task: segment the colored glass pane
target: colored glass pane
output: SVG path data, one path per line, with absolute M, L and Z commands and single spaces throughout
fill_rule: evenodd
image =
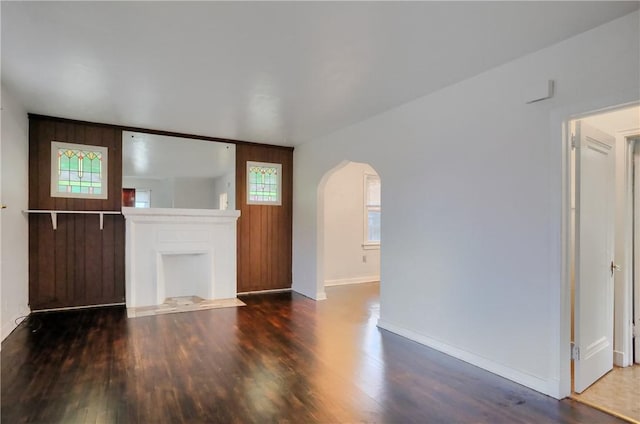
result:
M 279 166 L 249 166 L 249 182 L 248 186 L 249 190 L 249 202 L 270 203 L 277 203 L 279 200 L 279 178 L 278 174 L 279 170 Z
M 58 192 L 67 193 L 97 195 L 102 193 L 102 152 L 77 149 L 63 148 L 59 148 L 57 153 L 58 159 L 58 175 L 57 182 Z

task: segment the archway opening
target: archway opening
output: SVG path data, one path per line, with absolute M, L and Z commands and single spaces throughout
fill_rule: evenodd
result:
M 378 173 L 370 164 L 348 161 L 344 161 L 324 175 L 318 187 L 318 243 L 317 264 L 319 292 L 326 293 L 326 287 L 343 286 L 357 284 L 367 284 L 378 285 L 380 281 L 381 227 L 382 208 L 381 203 L 381 181 Z

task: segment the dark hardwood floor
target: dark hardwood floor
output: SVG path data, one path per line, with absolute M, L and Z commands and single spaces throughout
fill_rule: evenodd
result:
M 248 306 L 127 319 L 125 309 L 116 307 L 40 314 L 21 326 L 2 343 L 1 423 L 355 423 L 620 423 L 617 419 L 571 400 L 558 401 L 376 327 L 378 311 L 378 285 L 364 284 L 355 286 L 329 288 L 327 301 L 315 302 L 297 294 L 285 293 L 242 297 Z

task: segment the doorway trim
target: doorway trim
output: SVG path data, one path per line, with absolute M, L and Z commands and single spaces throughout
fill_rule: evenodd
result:
M 316 300 L 327 300 L 325 286 L 325 271 L 324 267 L 325 261 L 324 255 L 325 239 L 325 230 L 324 226 L 325 220 L 325 191 L 327 183 L 331 177 L 336 172 L 345 167 L 353 161 L 345 159 L 335 166 L 326 171 L 322 177 L 317 187 L 317 202 L 316 206 L 317 210 L 316 233 L 317 233 L 316 244 L 316 273 L 317 289 Z
M 634 294 L 632 309 L 632 334 L 635 330 L 635 338 L 632 337 L 632 344 L 631 349 L 635 356 L 631 360 L 632 364 L 640 364 L 640 334 L 637 333 L 640 326 L 640 218 L 640 188 L 640 135 L 633 140 L 629 140 L 631 152 L 632 171 L 631 175 L 632 181 L 631 187 L 633 195 L 632 211 L 633 215 L 632 220 L 634 231 L 632 245 L 632 258 L 634 266 L 632 290 Z
M 616 102 L 614 98 L 607 103 L 598 102 L 588 105 L 574 105 L 574 107 L 555 110 L 551 114 L 551 140 L 556 144 L 559 140 L 561 159 L 561 174 L 559 178 L 561 182 L 561 197 L 559 206 L 561 217 L 557 229 L 560 235 L 560 252 L 550 251 L 550 255 L 559 258 L 559 263 L 556 262 L 561 278 L 559 292 L 560 305 L 558 318 L 560 322 L 557 332 L 553 332 L 552 336 L 558 341 L 558 358 L 555 364 L 559 376 L 557 393 L 551 395 L 559 399 L 572 395 L 571 341 L 572 311 L 571 304 L 572 300 L 571 285 L 571 200 L 572 186 L 571 151 L 572 147 L 570 122 L 572 121 L 603 113 L 610 112 L 640 105 L 639 100 L 627 101 L 623 100 Z
M 633 278 L 634 270 L 634 216 L 634 191 L 633 178 L 634 166 L 633 161 L 634 145 L 640 136 L 640 127 L 627 130 L 617 131 L 616 136 L 624 137 L 624 186 L 625 200 L 623 226 L 632 230 L 624 232 L 623 248 L 624 264 L 615 283 L 617 285 L 621 285 L 624 295 L 623 313 L 615 318 L 614 326 L 619 326 L 621 330 L 619 334 L 623 334 L 621 351 L 614 351 L 614 364 L 623 367 L 632 365 L 634 361 L 633 354 L 633 322 L 634 282 Z
M 333 280 L 327 280 L 325 249 L 328 226 L 326 225 L 327 211 L 326 195 L 328 183 L 337 173 L 350 165 L 367 166 L 371 169 L 363 169 L 361 176 L 374 175 L 380 179 L 380 175 L 374 166 L 368 162 L 345 159 L 325 172 L 319 182 L 317 188 L 317 213 L 316 217 L 317 221 L 316 256 L 316 274 L 317 288 L 315 300 L 325 300 L 327 297 L 325 287 L 330 286 L 350 284 L 356 284 L 376 281 L 380 281 L 380 268 L 378 265 L 376 274 L 356 275 Z M 365 209 L 367 187 L 366 178 L 358 180 L 357 184 L 362 190 L 362 194 L 358 199 L 361 204 L 359 209 L 360 219 L 365 221 L 360 227 L 366 234 L 366 207 Z M 360 234 L 357 243 L 363 256 L 363 263 L 366 262 L 365 256 L 368 250 L 380 249 L 380 244 L 374 245 L 367 245 L 364 234 Z M 351 243 L 354 242 L 352 238 Z

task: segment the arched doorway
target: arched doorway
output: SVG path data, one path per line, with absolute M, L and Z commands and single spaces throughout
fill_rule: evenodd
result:
M 380 176 L 370 164 L 347 161 L 343 161 L 324 175 L 318 187 L 318 239 L 317 262 L 318 283 L 322 286 L 321 292 L 326 293 L 324 287 L 332 286 L 376 282 L 380 281 L 381 187 Z

